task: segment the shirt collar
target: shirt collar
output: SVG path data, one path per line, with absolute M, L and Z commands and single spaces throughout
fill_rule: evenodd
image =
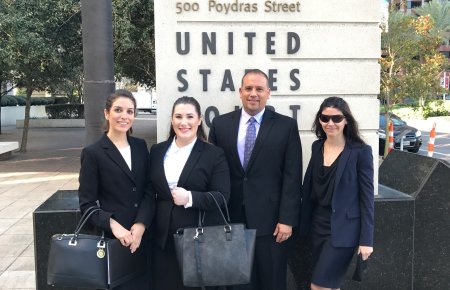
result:
M 254 116 L 249 115 L 243 108 L 241 111 L 241 119 L 246 122 L 243 123 L 246 124 L 251 117 L 254 117 L 257 123 L 260 124 L 261 124 L 263 115 L 265 111 L 265 107 L 263 110 L 258 113 Z
M 190 153 L 192 150 L 197 140 L 197 138 L 195 138 L 192 142 L 185 146 L 180 148 L 181 147 L 178 147 L 175 141 L 176 141 L 176 137 L 174 137 L 169 149 L 168 148 L 167 154 L 184 153 Z

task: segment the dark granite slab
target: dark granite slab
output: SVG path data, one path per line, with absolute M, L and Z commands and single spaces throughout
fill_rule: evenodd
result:
M 54 287 L 47 285 L 47 268 L 49 248 L 49 242 L 52 235 L 60 233 L 72 233 L 74 230 L 80 217 L 78 201 L 78 195 L 77 191 L 59 191 L 54 194 L 33 212 L 34 247 L 35 251 L 35 264 L 36 286 L 37 290 L 49 289 L 56 290 L 63 289 L 68 290 L 71 288 Z
M 438 162 L 415 200 L 415 220 L 414 243 L 415 247 L 414 252 L 414 289 L 450 289 L 450 167 L 447 163 Z
M 391 188 L 407 194 L 416 196 L 418 192 L 439 160 L 432 158 L 412 153 L 396 150 L 392 150 L 382 163 L 379 169 L 379 183 Z

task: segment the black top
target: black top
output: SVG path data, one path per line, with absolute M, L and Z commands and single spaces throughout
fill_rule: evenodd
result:
M 323 152 L 323 146 L 322 148 L 322 154 L 319 154 L 319 158 L 314 159 L 313 170 L 313 177 L 312 192 L 311 199 L 319 205 L 324 206 L 331 206 L 335 180 L 336 173 L 338 161 L 341 155 L 341 153 L 330 166 L 323 165 L 324 161 Z

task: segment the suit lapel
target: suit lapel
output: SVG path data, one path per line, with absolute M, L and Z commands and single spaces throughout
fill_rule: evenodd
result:
M 343 172 L 345 168 L 351 153 L 352 152 L 351 147 L 350 141 L 347 141 L 345 145 L 344 149 L 342 152 L 342 154 L 339 160 L 338 167 L 336 171 L 336 174 L 334 188 L 334 190 L 335 192 L 342 176 Z
M 128 138 L 129 146 L 130 144 L 131 154 L 131 161 L 132 167 L 131 171 L 133 175 L 134 178 L 136 178 L 136 174 L 138 174 L 138 165 L 141 161 L 140 158 L 142 156 L 138 156 L 138 150 L 136 150 L 136 146 L 135 139 L 131 138 Z
M 197 140 L 191 152 L 181 173 L 180 177 L 178 181 L 178 186 L 181 187 L 185 187 L 185 185 L 188 180 L 190 173 L 197 163 L 201 155 L 201 151 L 202 151 L 204 145 L 203 142 L 198 139 Z
M 165 173 L 164 162 L 164 157 L 171 144 L 172 144 L 173 138 L 171 138 L 166 141 L 165 141 L 161 147 L 159 152 L 156 152 L 157 156 L 157 168 L 153 169 L 157 172 L 154 173 L 157 175 L 157 179 L 162 186 L 163 192 L 158 192 L 158 194 L 165 194 L 171 197 L 171 194 L 170 189 L 168 185 L 167 180 Z
M 109 158 L 118 165 L 118 166 L 134 183 L 136 182 L 134 177 L 123 157 L 117 148 L 107 136 L 107 134 L 103 135 L 101 143 L 102 143 L 102 147 Z M 132 147 L 130 143 L 130 149 L 133 155 L 133 153 Z
M 249 162 L 247 166 L 247 170 L 248 172 L 251 168 L 260 150 L 263 148 L 266 138 L 268 138 L 270 130 L 271 130 L 275 116 L 271 110 L 266 108 L 262 120 L 260 127 L 251 156 Z

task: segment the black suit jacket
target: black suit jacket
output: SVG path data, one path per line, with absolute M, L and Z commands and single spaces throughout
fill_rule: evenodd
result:
M 155 205 L 154 194 L 149 183 L 149 156 L 147 147 L 144 140 L 132 137 L 128 137 L 128 141 L 131 148 L 132 169 L 131 171 L 119 151 L 109 138 L 105 134 L 95 143 L 83 149 L 81 156 L 81 168 L 79 178 L 79 198 L 80 208 L 83 213 L 86 209 L 99 203 L 101 211 L 93 216 L 91 220 L 96 226 L 111 233 L 110 222 L 110 217 L 112 217 L 124 227 L 130 229 L 134 223 L 141 222 L 148 228 L 154 215 L 154 207 Z
M 287 224 L 293 226 L 297 225 L 300 206 L 300 200 L 302 165 L 301 161 L 302 152 L 297 123 L 294 119 L 279 114 L 266 108 L 264 113 L 253 151 L 248 164 L 246 172 L 242 167 L 237 150 L 237 141 L 241 110 L 237 110 L 217 117 L 213 121 L 210 131 L 209 138 L 211 142 L 224 149 L 230 167 L 231 185 L 230 210 L 233 222 L 242 222 L 240 219 L 243 205 L 245 208 L 247 227 L 257 229 L 257 236 L 269 235 L 273 234 L 277 223 Z
M 185 165 L 180 176 L 177 186 L 192 192 L 192 196 L 193 204 L 191 208 L 187 208 L 175 205 L 166 179 L 164 167 L 164 157 L 174 138 L 168 140 L 152 146 L 150 153 L 151 174 L 151 182 L 155 190 L 157 196 L 156 215 L 156 240 L 159 246 L 164 248 L 168 237 L 172 235 L 178 228 L 197 226 L 199 210 L 205 211 L 205 225 L 218 224 L 223 224 L 223 220 L 214 201 L 207 192 L 211 192 L 222 207 L 224 204 L 222 194 L 228 202 L 230 189 L 230 180 L 228 167 L 223 150 L 198 139 L 197 140 Z
M 332 203 L 331 228 L 331 243 L 336 247 L 373 246 L 374 217 L 374 183 L 373 179 L 374 175 L 372 151 L 370 145 L 355 143 L 347 141 L 338 163 L 338 167 L 336 172 Z M 313 212 L 315 204 L 311 200 L 311 195 L 313 179 L 313 174 L 312 163 L 310 160 L 305 176 L 303 187 L 301 223 L 300 232 L 305 235 L 309 232 L 311 225 Z M 317 140 L 312 145 L 312 150 L 311 159 L 316 158 L 319 154 L 323 154 L 321 150 L 324 140 Z

